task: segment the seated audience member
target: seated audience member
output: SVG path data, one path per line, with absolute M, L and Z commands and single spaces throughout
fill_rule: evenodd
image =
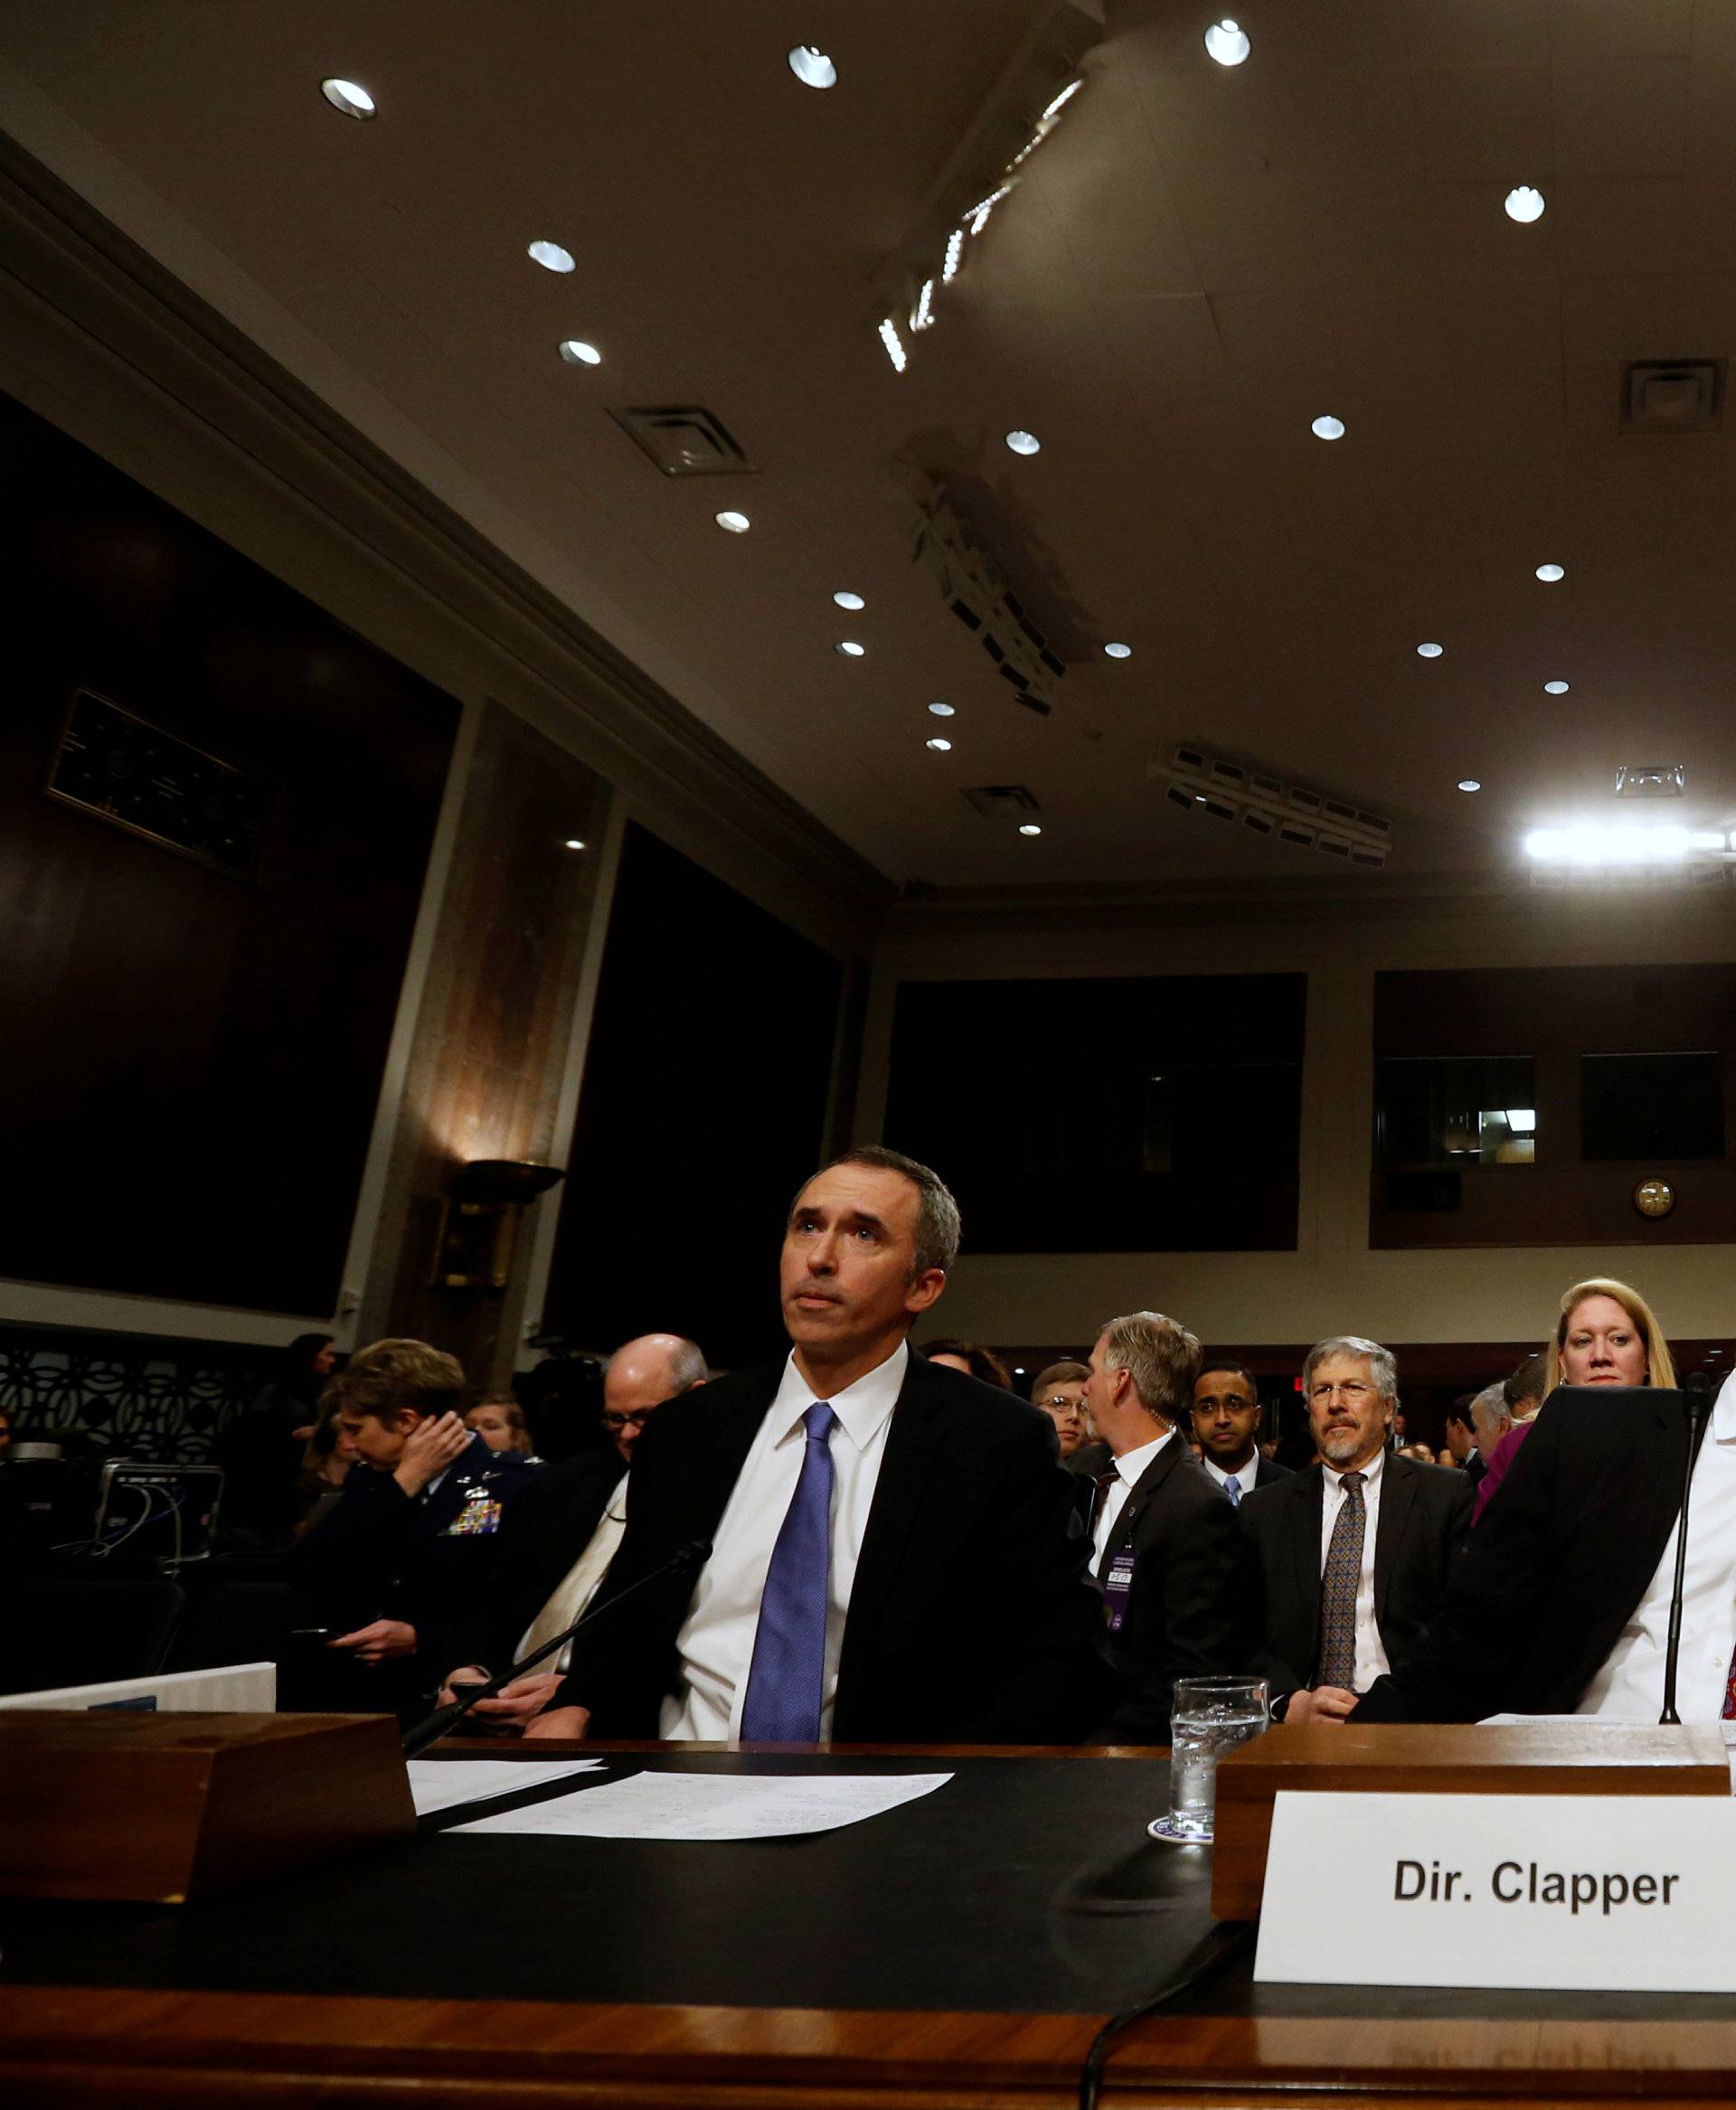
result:
M 327 1392 L 358 1457 L 328 1515 L 299 1539 L 290 1553 L 290 1577 L 322 1623 L 341 1626 L 326 1648 L 346 1663 L 364 1667 L 379 1707 L 409 1705 L 434 1690 L 450 1654 L 451 1633 L 467 1608 L 486 1590 L 497 1563 L 503 1516 L 535 1477 L 514 1453 L 495 1453 L 465 1427 L 458 1411 L 466 1387 L 458 1361 L 419 1341 L 388 1338 L 358 1352 Z
M 1486 1472 L 1486 1457 L 1479 1453 L 1472 1414 L 1476 1394 L 1466 1394 L 1454 1400 L 1445 1413 L 1445 1454 L 1439 1461 L 1443 1465 L 1451 1465 L 1464 1469 L 1474 1488 Z
M 343 1429 L 340 1407 L 335 1401 L 329 1407 L 322 1407 L 319 1418 L 303 1451 L 302 1471 L 297 1487 L 300 1513 L 294 1531 L 298 1537 L 322 1521 L 338 1499 L 344 1482 L 358 1457 L 353 1442 Z
M 783 1314 L 793 1351 L 781 1363 L 737 1371 L 658 1409 L 635 1453 L 627 1528 L 603 1598 L 644 1580 L 650 1585 L 580 1644 L 557 1701 L 526 1734 L 813 1742 L 1046 1741 L 1083 1734 L 1100 1715 L 1102 1676 L 1090 1647 L 1099 1614 L 1050 1420 L 1025 1402 L 910 1351 L 909 1330 L 941 1296 L 959 1241 L 957 1204 L 934 1172 L 888 1149 L 850 1151 L 808 1180 L 790 1209 L 778 1269 Z M 703 1566 L 649 1582 L 696 1540 L 711 1547 Z
M 1012 1389 L 1011 1376 L 1006 1367 L 990 1349 L 956 1338 L 943 1337 L 924 1345 L 918 1352 L 930 1361 L 953 1369 L 1002 1389 Z
M 1282 1483 L 1245 1496 L 1238 1515 L 1258 1554 L 1263 1586 L 1262 1644 L 1254 1669 L 1269 1678 L 1280 1716 L 1291 1695 L 1316 1687 L 1313 1712 L 1343 1716 L 1405 1650 L 1439 1607 L 1469 1525 L 1474 1493 L 1467 1477 L 1388 1453 L 1387 1438 L 1397 1398 L 1396 1366 L 1390 1350 L 1364 1338 L 1337 1336 L 1316 1344 L 1306 1361 L 1302 1384 L 1320 1463 Z
M 1204 1468 L 1235 1507 L 1253 1488 L 1291 1477 L 1289 1471 L 1262 1454 L 1256 1444 L 1262 1414 L 1255 1380 L 1243 1365 L 1231 1361 L 1208 1361 L 1203 1365 L 1192 1390 L 1192 1429 L 1202 1451 Z
M 1033 1386 L 1032 1402 L 1050 1415 L 1055 1425 L 1062 1463 L 1070 1461 L 1086 1442 L 1084 1397 L 1090 1375 L 1089 1365 L 1071 1360 L 1055 1362 L 1040 1372 Z
M 281 1352 L 275 1376 L 267 1382 L 249 1407 L 222 1427 L 213 1446 L 213 1458 L 225 1473 L 220 1515 L 224 1530 L 248 1531 L 270 1543 L 278 1542 L 295 1526 L 299 1512 L 297 1479 L 304 1448 L 316 1431 L 323 1389 L 337 1361 L 337 1352 L 332 1335 L 312 1332 L 297 1337 Z
M 1601 1277 L 1568 1292 L 1544 1369 L 1544 1408 L 1503 1439 L 1512 1453 L 1440 1611 L 1415 1648 L 1358 1705 L 1356 1719 L 1475 1720 L 1495 1712 L 1578 1713 L 1615 1720 L 1656 1722 L 1661 1710 L 1684 1476 L 1689 1465 L 1688 1428 L 1668 1348 L 1646 1304 L 1628 1286 Z M 1683 1721 L 1717 1721 L 1731 1705 L 1731 1603 L 1736 1600 L 1736 1380 L 1725 1380 L 1694 1460 L 1675 1707 Z M 1654 1402 L 1641 1388 L 1660 1388 Z
M 1419 1442 L 1399 1446 L 1394 1454 L 1425 1465 L 1434 1465 L 1439 1462 L 1436 1455 L 1426 1444 Z
M 477 1403 L 465 1415 L 465 1426 L 496 1453 L 513 1453 L 530 1462 L 533 1458 L 533 1446 L 524 1413 L 514 1398 L 506 1395 L 492 1397 Z
M 1221 1488 L 1187 1453 L 1176 1427 L 1192 1397 L 1201 1347 L 1191 1333 L 1158 1313 L 1142 1312 L 1110 1321 L 1092 1349 L 1088 1395 L 1093 1418 L 1112 1452 L 1113 1465 L 1099 1476 L 1091 1528 L 1093 1570 L 1104 1595 L 1103 1653 L 1127 1690 L 1100 1734 L 1105 1742 L 1167 1742 L 1174 1684 L 1178 1678 L 1233 1674 L 1244 1669 L 1253 1640 L 1254 1593 L 1250 1563 Z
M 451 1672 L 439 1698 L 451 1705 L 466 1684 L 483 1682 L 550 1641 L 580 1616 L 605 1579 L 625 1529 L 628 1471 L 638 1437 L 658 1405 L 706 1382 L 706 1362 L 695 1342 L 661 1333 L 627 1342 L 606 1365 L 602 1421 L 610 1437 L 609 1447 L 544 1467 L 506 1522 L 500 1574 L 455 1646 L 465 1666 Z M 552 1700 L 570 1663 L 571 1643 L 545 1664 L 509 1682 L 495 1698 L 477 1702 L 470 1717 L 479 1727 L 520 1729 Z

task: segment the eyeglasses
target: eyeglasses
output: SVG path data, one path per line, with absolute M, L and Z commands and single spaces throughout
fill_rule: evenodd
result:
M 1352 1381 L 1348 1383 L 1325 1383 L 1314 1386 L 1309 1394 L 1310 1403 L 1326 1404 L 1335 1393 L 1348 1405 L 1354 1408 L 1358 1406 L 1372 1394 L 1373 1388 L 1364 1383 Z
M 1057 1394 L 1040 1399 L 1034 1403 L 1052 1412 L 1068 1412 L 1077 1415 L 1081 1411 L 1082 1402 Z
M 606 1411 L 600 1416 L 602 1426 L 612 1433 L 618 1433 L 628 1426 L 642 1429 L 655 1409 L 646 1408 L 626 1413 Z

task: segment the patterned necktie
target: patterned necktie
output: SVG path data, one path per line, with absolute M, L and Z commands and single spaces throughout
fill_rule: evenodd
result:
M 1239 1508 L 1242 1496 L 1242 1492 L 1240 1480 L 1232 1474 L 1224 1483 L 1224 1491 L 1232 1507 Z
M 1321 1636 L 1317 1684 L 1354 1690 L 1356 1659 L 1355 1608 L 1363 1563 L 1366 1515 L 1363 1494 L 1363 1474 L 1353 1471 L 1342 1476 L 1343 1501 L 1335 1519 L 1322 1578 Z
M 829 1592 L 830 1516 L 835 1474 L 829 1441 L 837 1418 L 831 1406 L 816 1402 L 802 1417 L 807 1436 L 799 1476 L 773 1550 L 761 1602 L 741 1727 L 743 1740 L 811 1743 L 818 1741 L 824 1694 L 825 1644 Z
M 1090 1513 L 1090 1531 L 1093 1536 L 1110 1492 L 1118 1483 L 1120 1475 L 1113 1466 L 1093 1476 L 1095 1490 Z

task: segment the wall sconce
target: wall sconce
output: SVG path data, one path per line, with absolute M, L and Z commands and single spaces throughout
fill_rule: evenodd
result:
M 526 1161 L 490 1159 L 471 1161 L 458 1167 L 451 1179 L 441 1212 L 431 1283 L 435 1287 L 504 1290 L 510 1277 L 519 1223 L 525 1207 L 563 1178 L 564 1169 Z

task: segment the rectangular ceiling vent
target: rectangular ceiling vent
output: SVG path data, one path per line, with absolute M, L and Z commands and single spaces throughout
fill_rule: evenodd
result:
M 931 571 L 951 612 L 976 636 L 1001 678 L 1013 689 L 1018 702 L 1040 716 L 1051 714 L 1055 686 L 1065 676 L 1066 664 L 1052 648 L 1051 640 L 1008 584 L 960 514 L 939 490 L 930 485 L 920 514 L 912 557 Z
M 1655 434 L 1713 431 L 1721 427 L 1727 363 L 1723 359 L 1633 362 L 1623 370 L 1619 419 L 1621 432 Z
M 717 416 L 700 406 L 635 407 L 613 410 L 610 414 L 659 470 L 670 476 L 750 473 L 752 468 L 741 447 Z
M 1391 820 L 1324 793 L 1211 752 L 1203 745 L 1178 744 L 1168 761 L 1148 764 L 1147 778 L 1163 781 L 1166 801 L 1195 815 L 1214 819 L 1362 869 L 1381 869 L 1386 864 L 1392 830 Z
M 1620 765 L 1618 769 L 1616 790 L 1618 796 L 1629 798 L 1681 797 L 1685 791 L 1685 764 L 1672 765 Z
M 963 796 L 978 815 L 990 819 L 1025 819 L 1040 810 L 1037 799 L 1027 787 L 1021 786 L 990 786 L 964 789 Z

